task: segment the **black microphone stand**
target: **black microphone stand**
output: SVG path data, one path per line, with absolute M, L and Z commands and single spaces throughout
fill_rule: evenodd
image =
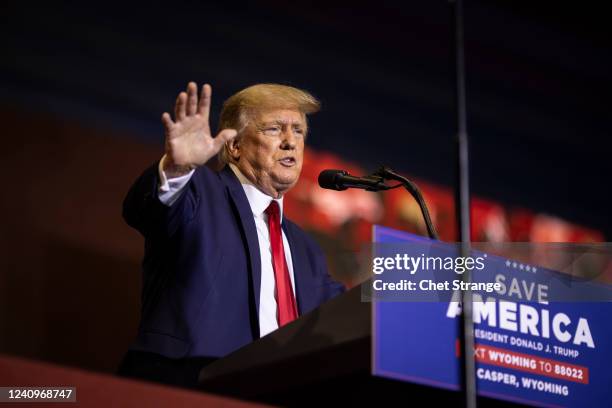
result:
M 448 0 L 451 6 L 454 31 L 454 49 L 456 77 L 455 101 L 457 130 L 456 139 L 457 165 L 457 182 L 455 192 L 455 202 L 460 244 L 460 256 L 464 258 L 470 256 L 470 211 L 468 137 L 466 119 L 466 100 L 464 54 L 463 9 L 463 0 Z M 465 408 L 476 408 L 477 402 L 476 369 L 475 365 L 474 352 L 475 347 L 472 310 L 472 293 L 470 289 L 462 291 L 461 298 L 462 310 L 460 322 L 461 364 L 462 389 L 464 396 Z M 470 272 L 466 271 L 462 276 L 462 280 L 467 283 L 471 282 Z
M 382 180 L 392 180 L 399 181 L 405 188 L 416 200 L 420 208 L 427 228 L 428 234 L 431 239 L 439 240 L 439 238 L 435 227 L 432 221 L 425 201 L 420 190 L 415 183 L 397 173 L 391 169 L 385 166 L 383 166 L 370 177 L 378 177 Z M 377 190 L 384 190 L 398 187 L 399 185 L 394 186 L 379 186 Z
M 320 187 L 340 191 L 346 190 L 348 188 L 361 188 L 371 192 L 384 191 L 404 186 L 409 193 L 414 197 L 419 206 L 426 225 L 429 237 L 435 240 L 439 240 L 438 234 L 432 221 L 426 204 L 421 192 L 415 183 L 397 173 L 391 169 L 383 165 L 377 171 L 370 175 L 362 177 L 356 177 L 349 175 L 346 171 L 342 170 L 331 169 L 322 171 L 319 175 L 318 180 Z M 393 180 L 401 182 L 395 185 L 389 185 L 385 184 L 385 180 Z

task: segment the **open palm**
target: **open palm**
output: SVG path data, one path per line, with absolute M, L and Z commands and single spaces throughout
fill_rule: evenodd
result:
M 176 99 L 174 122 L 171 118 L 169 113 L 164 112 L 161 119 L 165 129 L 165 143 L 167 170 L 176 174 L 184 173 L 196 167 L 201 166 L 218 153 L 225 143 L 235 137 L 237 133 L 235 129 L 223 129 L 216 137 L 212 137 L 209 124 L 209 117 L 212 91 L 210 85 L 206 84 L 202 87 L 199 99 L 197 93 L 197 85 L 193 82 L 189 82 L 186 92 L 181 92 Z

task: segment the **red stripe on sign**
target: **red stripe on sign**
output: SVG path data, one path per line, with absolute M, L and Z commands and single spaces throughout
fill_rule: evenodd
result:
M 509 368 L 517 370 L 559 379 L 585 384 L 589 384 L 589 372 L 587 367 L 572 364 L 513 351 L 481 344 L 475 346 L 475 357 L 478 362 L 491 365 Z

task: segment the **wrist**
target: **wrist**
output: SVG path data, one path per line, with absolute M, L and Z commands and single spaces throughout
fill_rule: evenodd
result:
M 182 176 L 187 174 L 193 170 L 196 166 L 184 165 L 176 165 L 168 155 L 164 155 L 161 160 L 161 167 L 167 178 L 174 178 Z

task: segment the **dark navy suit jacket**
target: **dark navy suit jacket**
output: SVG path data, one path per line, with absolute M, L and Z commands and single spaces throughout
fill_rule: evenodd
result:
M 258 317 L 261 275 L 259 244 L 253 215 L 243 188 L 228 165 L 221 172 L 215 172 L 204 166 L 197 169 L 179 199 L 168 207 L 158 200 L 159 169 L 156 164 L 144 172 L 131 188 L 124 202 L 123 215 L 128 224 L 142 233 L 145 238 L 145 247 L 141 321 L 136 340 L 129 349 L 156 353 L 169 358 L 206 357 L 221 357 L 259 338 Z M 330 278 L 323 253 L 317 244 L 296 225 L 284 217 L 282 226 L 290 246 L 293 261 L 296 297 L 299 313 L 303 315 L 344 290 L 343 286 Z

